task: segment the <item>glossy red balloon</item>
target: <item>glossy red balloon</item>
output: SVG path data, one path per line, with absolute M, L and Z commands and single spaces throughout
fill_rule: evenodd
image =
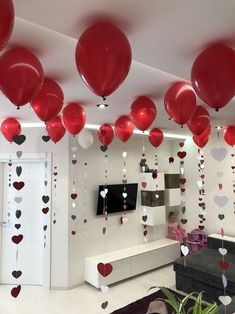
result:
M 188 122 L 188 121 L 192 116 L 194 113 L 196 109 L 196 95 L 192 87 L 192 86 L 187 83 L 183 82 L 177 82 L 169 88 L 166 94 L 164 99 L 164 103 L 165 109 L 169 116 L 178 124 L 183 125 Z
M 211 107 L 217 110 L 227 104 L 235 94 L 235 55 L 234 51 L 230 48 L 222 45 L 217 44 L 210 47 L 204 50 L 196 59 L 193 64 L 191 72 L 191 76 L 192 84 L 196 92 L 200 98 L 204 101 Z
M 148 137 L 149 141 L 152 145 L 152 146 L 156 147 L 156 148 L 160 146 L 163 141 L 164 136 L 163 135 L 163 131 L 162 133 L 161 129 L 157 128 L 153 128 L 150 132 Z
M 132 57 L 131 48 L 129 42 L 124 33 L 112 24 L 105 22 L 100 22 L 93 25 L 84 32 L 79 39 L 77 44 L 75 56 L 77 68 L 82 79 L 91 90 L 97 95 L 104 97 L 113 93 L 125 79 L 129 71 Z
M 48 134 L 54 143 L 56 143 L 62 139 L 66 131 L 62 123 L 61 118 L 60 116 L 57 116 L 53 118 L 46 123 L 46 129 Z
M 115 134 L 122 142 L 126 142 L 132 136 L 134 129 L 134 125 L 131 119 L 127 115 L 123 115 L 118 118 L 115 123 L 115 129 L 114 127 Z
M 227 143 L 228 144 L 231 146 L 234 146 L 235 144 L 235 125 L 231 125 L 227 127 L 224 132 L 224 139 Z
M 71 134 L 75 136 L 77 134 L 84 128 L 86 121 L 86 114 L 83 108 L 80 104 L 76 103 L 69 103 L 63 110 L 61 116 L 62 122 L 67 131 Z
M 24 48 L 12 48 L 4 53 L 0 58 L 0 88 L 2 91 L 11 102 L 17 106 L 22 106 L 31 101 L 37 94 L 40 90 L 43 84 L 44 74 L 42 66 L 40 62 L 37 57 L 28 50 Z
M 31 101 L 31 105 L 33 109 L 36 114 L 42 121 L 46 122 L 50 120 L 57 115 L 58 115 L 61 110 L 63 106 L 64 96 L 63 92 L 59 85 L 53 80 L 48 78 L 45 78 L 41 89 L 35 98 Z
M 141 96 L 136 99 L 132 104 L 130 110 L 130 114 L 134 124 L 137 128 L 143 131 L 147 130 L 155 120 L 157 114 L 157 110 L 155 105 L 153 101 L 149 98 L 144 96 Z
M 97 133 L 97 135 L 99 140 L 102 145 L 107 146 L 112 142 L 114 135 L 113 127 L 108 124 L 102 124 L 99 129 Z
M 20 135 L 21 131 L 21 127 L 19 122 L 14 118 L 8 118 L 4 120 L 1 125 L 1 131 L 4 137 L 10 142 L 12 142 L 14 136 Z
M 1 51 L 8 41 L 11 35 L 13 29 L 14 23 L 14 9 L 13 4 L 11 0 L 1 0 L 0 3 L 0 49 Z
M 196 110 L 193 115 L 189 120 L 187 124 L 188 127 L 194 135 L 199 135 L 203 133 L 206 129 L 210 123 L 210 116 L 208 112 L 204 107 L 199 105 L 200 106 L 197 106 Z
M 203 148 L 208 142 L 211 131 L 211 127 L 209 124 L 206 129 L 199 135 L 193 135 L 193 140 L 196 145 L 201 148 Z

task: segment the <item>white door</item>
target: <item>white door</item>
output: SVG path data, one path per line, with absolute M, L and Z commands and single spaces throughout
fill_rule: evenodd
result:
M 42 285 L 43 281 L 43 249 L 43 239 L 44 235 L 43 226 L 45 222 L 44 214 L 42 212 L 43 205 L 42 201 L 42 197 L 44 193 L 44 178 L 45 170 L 43 161 L 31 161 L 27 162 L 13 162 L 10 173 L 8 164 L 6 162 L 0 169 L 4 173 L 0 174 L 0 179 L 4 181 L 0 183 L 3 188 L 1 197 L 2 201 L 2 213 L 1 236 L 1 248 L 0 252 L 1 256 L 1 267 L 0 282 L 3 284 L 16 284 L 16 279 L 12 275 L 12 271 L 22 271 L 22 275 L 17 280 L 20 284 L 38 285 Z M 11 174 L 11 183 L 18 181 L 23 181 L 26 185 L 18 192 L 12 185 L 9 189 L 9 174 Z M 23 240 L 17 245 L 12 242 L 12 235 L 23 234 Z M 22 166 L 22 172 L 20 176 L 16 176 L 16 166 Z M 20 210 L 22 216 L 16 215 L 16 210 Z M 18 197 L 22 197 L 22 201 L 15 202 Z

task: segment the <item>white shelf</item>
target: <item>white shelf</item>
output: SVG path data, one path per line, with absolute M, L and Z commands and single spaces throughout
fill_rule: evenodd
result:
M 165 205 L 168 206 L 177 206 L 181 204 L 181 193 L 180 189 L 165 189 Z
M 165 206 L 152 207 L 142 206 L 145 210 L 142 211 L 141 222 L 142 224 L 150 226 L 154 226 L 159 225 L 166 224 L 166 213 Z M 147 215 L 147 219 L 145 223 L 142 218 L 145 215 Z

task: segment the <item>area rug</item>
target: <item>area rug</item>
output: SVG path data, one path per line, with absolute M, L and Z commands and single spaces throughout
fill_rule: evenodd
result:
M 160 290 L 156 292 L 151 294 L 128 305 L 111 313 L 112 314 L 146 314 L 150 303 L 158 298 L 166 299 L 164 293 Z M 186 309 L 187 310 L 193 306 L 195 302 L 191 299 L 187 302 Z M 173 292 L 175 296 L 181 299 L 185 297 L 174 291 L 170 290 L 172 292 Z M 173 310 L 171 306 L 166 304 L 169 313 L 172 313 L 172 309 Z

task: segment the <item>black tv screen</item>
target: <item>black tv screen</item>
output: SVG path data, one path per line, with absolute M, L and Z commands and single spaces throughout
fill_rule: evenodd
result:
M 124 203 L 123 192 L 124 192 L 123 188 L 123 184 L 115 184 L 113 185 L 107 185 L 108 192 L 106 196 L 107 212 L 108 213 L 115 213 L 119 212 L 124 211 L 123 205 Z M 136 183 L 125 184 L 127 195 L 125 199 L 126 199 L 126 207 L 125 211 L 135 210 L 136 208 L 137 193 L 138 189 L 138 184 Z M 101 194 L 101 192 L 105 190 L 105 186 L 100 184 L 98 194 L 97 215 L 103 215 L 104 211 L 104 199 Z

